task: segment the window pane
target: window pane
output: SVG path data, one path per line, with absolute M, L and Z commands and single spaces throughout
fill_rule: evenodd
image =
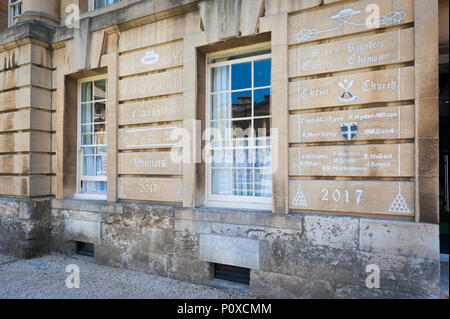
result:
M 83 173 L 82 171 L 83 176 L 96 176 L 95 171 L 95 156 L 83 156 Z
M 90 145 L 94 144 L 94 139 L 93 134 L 89 133 L 82 133 L 81 136 L 81 145 Z
M 106 104 L 103 102 L 99 102 L 101 103 L 95 103 L 94 106 L 94 122 L 106 122 Z
M 92 155 L 96 154 L 96 148 L 94 147 L 84 147 L 82 148 L 83 150 L 82 154 L 85 155 L 89 155 L 93 154 Z
M 260 137 L 270 137 L 271 131 L 270 133 L 271 119 L 269 118 L 266 118 L 262 119 L 255 119 L 254 122 L 254 128 L 255 136 L 259 138 Z
M 106 193 L 107 187 L 106 182 L 100 181 L 81 181 L 81 191 L 84 193 Z
M 94 96 L 95 100 L 99 100 L 106 99 L 106 80 L 104 79 L 100 80 L 98 80 L 94 82 Z
M 236 64 L 232 65 L 232 90 L 236 90 L 250 88 L 252 87 L 251 78 L 251 62 L 248 62 L 244 63 Z
M 266 147 L 268 148 L 260 148 L 256 149 L 256 167 L 271 167 L 272 158 L 271 155 L 271 151 L 270 147 Z
M 94 9 L 97 9 L 108 6 L 121 1 L 122 0 L 94 0 Z
M 252 95 L 251 91 L 245 91 L 241 92 L 238 92 L 232 93 L 232 118 L 236 118 L 251 117 L 252 115 L 252 108 L 251 110 L 252 102 Z
M 106 151 L 106 147 L 104 146 L 102 147 L 95 147 L 95 154 L 99 155 L 106 156 L 107 152 Z
M 81 102 L 87 102 L 92 101 L 92 82 L 86 82 L 81 84 Z
M 212 92 L 225 91 L 229 90 L 229 66 L 222 66 L 224 67 L 219 67 L 211 69 L 211 80 L 212 78 L 211 86 L 211 90 Z
M 231 170 L 213 169 L 212 172 L 212 189 L 211 187 L 212 194 L 219 195 L 231 195 Z
M 212 159 L 211 157 L 213 167 L 231 167 L 232 161 L 232 150 L 230 149 L 216 149 L 212 151 Z
M 211 115 L 211 119 L 213 120 L 220 119 L 226 119 L 230 117 L 229 95 L 230 94 L 227 93 L 223 94 L 218 94 L 212 95 Z
M 81 127 L 81 131 L 82 135 L 84 133 L 93 133 L 94 125 L 88 124 L 82 124 Z
M 106 139 L 107 137 L 106 132 L 97 132 L 99 133 L 94 133 L 94 137 L 93 144 L 98 145 L 106 145 Z
M 107 164 L 106 156 L 96 156 L 96 176 L 106 176 Z
M 253 196 L 253 171 L 251 170 L 247 170 L 235 169 L 237 170 L 233 170 L 233 195 L 238 196 Z
M 254 149 L 242 148 L 236 148 L 233 153 L 234 155 L 234 161 L 233 166 L 236 167 L 250 168 L 254 166 L 254 161 L 255 163 L 254 157 L 255 151 Z
M 210 139 L 214 141 L 217 140 L 230 140 L 231 136 L 230 121 L 226 120 L 224 121 L 216 121 L 212 122 L 211 126 L 212 128 L 211 133 L 211 137 Z
M 269 89 L 260 89 L 254 91 L 254 115 L 255 117 L 262 116 L 267 116 L 271 114 L 270 99 L 271 94 L 271 90 Z
M 233 121 L 232 124 L 233 134 L 233 138 L 243 138 L 250 137 L 252 136 L 251 127 L 251 120 L 242 120 L 238 121 Z
M 92 105 L 91 103 L 86 103 L 88 104 L 81 104 L 81 123 L 91 123 L 93 122 L 93 118 Z
M 271 59 L 266 59 L 264 60 L 255 61 L 254 63 L 254 87 L 270 86 L 271 84 Z
M 273 171 L 265 169 L 267 170 L 255 170 L 255 196 L 260 197 L 271 197 L 272 195 L 272 172 Z

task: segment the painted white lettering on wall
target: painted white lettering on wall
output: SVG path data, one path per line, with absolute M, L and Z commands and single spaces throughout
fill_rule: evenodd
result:
M 158 184 L 154 183 L 150 184 L 140 184 L 140 192 L 143 193 L 156 193 L 158 189 Z
M 141 120 L 145 121 L 154 118 L 163 116 L 167 114 L 167 105 L 162 105 L 158 107 L 150 107 L 147 109 L 141 110 L 137 109 L 133 109 L 130 113 L 130 120 Z
M 167 163 L 166 160 L 147 160 L 140 157 L 136 158 L 133 158 L 133 164 L 134 164 L 136 168 L 165 168 L 167 167 Z
M 144 85 L 140 87 L 129 87 L 125 89 L 125 94 L 128 95 L 134 95 L 139 94 L 141 95 L 150 94 L 155 91 L 162 92 L 179 90 L 181 88 L 181 84 L 180 80 L 174 79 L 173 81 L 165 82 L 167 81 L 159 80 L 149 81 L 148 83 L 144 83 Z
M 328 201 L 332 199 L 333 201 L 337 203 L 341 201 L 341 200 L 345 202 L 347 204 L 349 204 L 351 200 L 350 198 L 350 194 L 351 192 L 347 189 L 336 189 L 332 190 L 331 195 L 328 188 L 323 188 L 322 191 L 322 201 Z M 359 207 L 362 197 L 362 196 L 364 192 L 360 189 L 356 189 L 354 195 L 352 199 L 358 208 Z
M 393 79 L 392 80 L 385 82 L 378 82 L 371 80 L 366 80 L 363 82 L 362 87 L 361 87 L 364 92 L 372 91 L 389 90 L 395 90 L 397 87 L 397 81 Z

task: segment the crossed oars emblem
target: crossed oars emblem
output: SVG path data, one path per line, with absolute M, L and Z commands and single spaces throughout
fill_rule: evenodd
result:
M 343 82 L 345 83 L 339 82 L 338 81 L 338 86 L 342 88 L 344 91 L 344 92 L 341 97 L 336 98 L 341 101 L 346 102 L 351 101 L 355 99 L 358 99 L 358 96 L 353 96 L 350 92 L 350 88 L 353 86 L 354 82 L 352 79 L 350 82 L 346 79 Z M 345 97 L 347 95 L 351 98 L 345 98 Z

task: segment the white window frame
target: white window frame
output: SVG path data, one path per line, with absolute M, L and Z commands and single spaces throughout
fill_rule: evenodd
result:
M 110 5 L 99 8 L 94 8 L 95 1 L 93 0 L 89 0 L 88 9 L 88 11 L 92 11 L 108 7 L 115 4 L 120 3 L 122 0 L 119 1 Z
M 13 22 L 15 17 L 19 17 L 21 15 L 15 16 L 13 15 L 14 9 L 14 7 L 19 6 L 21 7 L 21 14 L 23 9 L 22 2 L 24 1 L 20 0 L 19 0 L 13 3 L 12 0 L 8 0 L 8 27 L 12 27 L 15 26 L 14 22 Z
M 98 80 L 104 79 L 106 82 L 105 103 L 106 101 L 106 122 L 105 127 L 107 128 L 108 118 L 108 84 L 107 75 L 100 75 L 96 76 L 79 79 L 78 81 L 77 112 L 77 159 L 76 163 L 77 175 L 77 181 L 76 192 L 74 195 L 75 198 L 97 200 L 107 200 L 107 193 L 103 194 L 83 193 L 81 190 L 81 181 L 85 181 L 89 180 L 96 181 L 105 181 L 108 188 L 107 176 L 86 177 L 82 178 L 82 163 L 81 159 L 82 155 L 81 150 L 81 99 L 81 89 L 82 83 L 88 82 L 92 82 Z M 108 130 L 106 129 L 106 135 L 108 134 Z
M 257 54 L 259 51 L 271 50 L 271 45 L 269 41 L 264 43 L 211 53 L 206 55 L 206 112 L 206 128 L 211 128 L 211 69 L 215 67 L 253 61 L 271 58 L 271 53 L 263 54 Z M 259 210 L 272 210 L 273 192 L 272 187 L 272 196 L 268 197 L 221 195 L 212 194 L 212 183 L 211 179 L 212 175 L 212 167 L 211 163 L 205 163 L 205 176 L 206 180 L 205 187 L 205 198 L 204 205 L 211 207 Z M 234 56 L 242 54 L 250 54 L 254 52 L 256 54 L 249 57 L 223 62 L 209 63 L 210 59 L 218 59 L 230 56 Z M 252 99 L 253 97 L 254 89 L 253 85 L 254 81 L 253 67 L 252 70 Z M 230 74 L 229 84 L 231 89 L 231 76 Z M 269 87 L 272 88 L 272 79 Z M 272 110 L 269 118 L 272 118 Z M 210 139 L 205 142 L 210 143 Z M 251 119 L 255 118 L 252 115 Z

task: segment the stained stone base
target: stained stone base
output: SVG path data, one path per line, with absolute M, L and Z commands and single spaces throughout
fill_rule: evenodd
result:
M 28 259 L 40 256 L 49 252 L 48 242 L 49 244 L 50 208 L 50 199 L 37 200 L 13 199 L 0 198 L 0 253 L 11 256 Z
M 258 297 L 287 298 L 438 298 L 440 293 L 439 282 L 440 275 L 438 226 L 414 222 L 335 216 L 294 214 L 284 215 L 261 212 L 218 209 L 189 209 L 171 206 L 124 203 L 111 204 L 104 202 L 53 199 L 50 207 L 42 202 L 1 201 L 0 246 L 3 252 L 12 253 L 18 245 L 28 258 L 31 251 L 43 251 L 30 248 L 33 242 L 40 242 L 44 248 L 44 225 L 51 225 L 49 245 L 50 251 L 70 255 L 75 254 L 76 241 L 94 243 L 94 260 L 101 264 L 139 270 L 190 282 L 208 285 L 213 284 L 214 262 L 236 266 L 250 268 L 250 291 Z M 366 281 L 371 272 L 365 272 L 368 265 L 375 265 L 380 271 L 379 288 L 367 288 Z M 26 225 L 32 225 L 41 231 L 28 231 Z M 45 207 L 49 213 L 43 213 Z

